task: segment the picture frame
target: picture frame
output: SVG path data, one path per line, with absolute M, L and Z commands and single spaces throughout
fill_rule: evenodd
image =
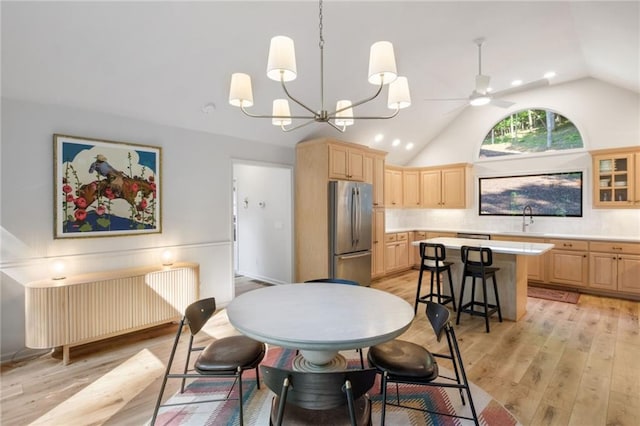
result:
M 152 146 L 58 134 L 54 134 L 54 239 L 69 238 L 106 237 L 160 233 L 162 229 L 161 164 L 161 148 Z

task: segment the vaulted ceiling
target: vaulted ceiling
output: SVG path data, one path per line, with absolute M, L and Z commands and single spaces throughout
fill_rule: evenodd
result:
M 11 98 L 78 107 L 200 131 L 289 146 L 308 138 L 326 136 L 361 143 L 389 151 L 388 162 L 404 165 L 463 110 L 465 101 L 430 101 L 426 98 L 465 98 L 471 93 L 479 66 L 475 38 L 484 37 L 482 73 L 491 76 L 491 87 L 498 91 L 509 88 L 511 80 L 535 81 L 548 71 L 557 72 L 550 85 L 591 76 L 639 94 L 640 90 L 640 3 L 636 1 L 539 2 L 431 1 L 325 1 L 323 9 L 325 109 L 332 109 L 338 99 L 358 100 L 370 96 L 376 88 L 367 82 L 369 46 L 377 40 L 393 41 L 399 74 L 408 77 L 413 104 L 391 120 L 362 120 L 342 134 L 325 124 L 315 123 L 285 134 L 265 119 L 249 119 L 227 102 L 231 73 L 244 71 L 253 77 L 254 104 L 250 112 L 270 115 L 272 99 L 284 97 L 279 84 L 267 78 L 265 73 L 270 37 L 283 34 L 295 39 L 298 78 L 290 84 L 291 93 L 314 109 L 320 109 L 320 65 L 318 3 L 314 1 L 200 2 L 1 2 L 2 35 L 2 95 Z M 359 115 L 386 115 L 386 88 L 380 98 L 356 110 Z M 390 146 L 396 137 L 402 142 L 396 149 Z M 373 142 L 376 134 L 384 134 L 382 141 Z M 414 142 L 413 150 L 405 150 L 407 142 Z

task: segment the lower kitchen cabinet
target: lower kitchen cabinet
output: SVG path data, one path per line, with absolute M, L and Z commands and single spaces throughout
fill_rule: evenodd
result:
M 385 262 L 385 253 L 386 249 L 385 238 L 385 208 L 373 208 L 373 218 L 372 249 L 372 278 L 375 279 L 384 276 L 386 267 Z
M 555 248 L 549 251 L 549 270 L 548 281 L 557 284 L 568 284 L 573 286 L 584 287 L 588 285 L 589 262 L 588 249 L 588 241 L 574 240 L 559 240 L 553 239 L 548 241 L 556 246 Z
M 621 243 L 609 242 L 591 242 L 590 249 L 590 261 L 589 259 L 590 270 L 589 287 L 592 288 L 625 293 L 640 294 L 640 244 Z
M 413 237 L 410 244 L 409 249 L 409 263 L 410 267 L 420 268 L 421 257 L 420 254 L 420 250 L 419 246 L 414 246 L 412 243 L 415 241 L 421 241 L 426 239 L 427 232 L 422 231 L 413 231 Z
M 409 249 L 408 232 L 403 232 L 401 233 L 392 233 L 386 234 L 385 241 L 385 273 L 387 274 L 401 271 L 409 269 Z
M 545 272 L 547 255 L 546 253 L 538 256 L 526 256 L 527 264 L 527 277 L 528 281 L 545 282 L 546 278 Z M 500 236 L 496 236 L 492 239 L 504 241 L 516 241 L 534 243 L 545 243 L 546 241 L 542 238 L 520 237 Z

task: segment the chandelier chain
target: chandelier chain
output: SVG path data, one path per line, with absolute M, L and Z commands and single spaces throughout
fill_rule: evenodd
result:
M 322 50 L 324 44 L 323 31 L 323 1 L 321 0 L 319 2 L 319 46 Z

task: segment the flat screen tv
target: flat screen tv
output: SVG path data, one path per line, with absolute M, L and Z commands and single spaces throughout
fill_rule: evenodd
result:
M 479 177 L 479 216 L 506 216 L 521 215 L 525 206 L 530 205 L 534 216 L 571 217 L 583 217 L 583 174 L 582 171 L 564 172 L 498 177 Z

